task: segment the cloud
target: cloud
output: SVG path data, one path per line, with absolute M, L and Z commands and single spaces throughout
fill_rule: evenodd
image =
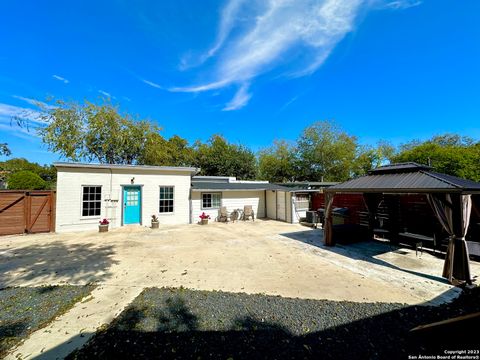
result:
M 38 137 L 35 129 L 44 124 L 40 112 L 32 109 L 20 107 L 3 103 L 0 103 L 0 128 L 2 131 L 10 133 L 17 137 L 30 140 L 34 137 Z M 21 126 L 16 123 L 16 118 L 27 122 Z
M 160 85 L 151 81 L 145 79 L 141 79 L 141 81 L 153 87 L 160 89 L 165 89 Z
M 245 106 L 246 106 L 252 95 L 248 92 L 248 89 L 249 85 L 247 84 L 243 84 L 236 93 L 234 97 L 223 109 L 223 111 L 228 111 L 237 110 Z
M 109 93 L 103 90 L 98 90 L 99 93 L 109 98 L 116 99 L 115 96 L 113 96 Z
M 402 10 L 421 5 L 423 1 L 419 0 L 397 0 L 395 1 L 390 1 L 384 4 L 383 3 L 383 8 L 386 8 L 396 10 Z
M 41 112 L 29 108 L 25 108 L 7 104 L 3 103 L 0 103 L 0 116 L 1 122 L 6 123 L 11 123 L 16 118 L 29 121 L 36 124 L 42 124 L 42 116 Z
M 69 80 L 63 77 L 57 75 L 53 75 L 51 76 L 57 80 L 61 81 L 66 84 L 70 83 L 69 82 Z
M 44 102 L 31 98 L 24 97 L 16 95 L 12 95 L 13 98 L 26 102 L 31 105 L 39 107 L 42 107 L 46 109 L 52 109 L 56 107 L 51 105 L 50 105 Z
M 224 109 L 230 109 L 232 104 L 239 103 L 245 106 L 251 97 L 247 90 L 249 84 L 256 78 L 275 71 L 274 78 L 280 75 L 298 77 L 310 75 L 321 67 L 339 42 L 349 33 L 355 29 L 357 19 L 367 10 L 382 4 L 393 9 L 401 9 L 415 5 L 420 1 L 406 0 L 391 1 L 383 0 L 259 0 L 253 1 L 229 0 L 223 10 L 214 45 L 199 57 L 198 64 L 202 64 L 206 59 L 215 58 L 215 63 L 206 69 L 206 81 L 199 84 L 181 87 L 172 87 L 169 91 L 182 92 L 200 92 L 234 86 L 239 88 L 230 103 Z

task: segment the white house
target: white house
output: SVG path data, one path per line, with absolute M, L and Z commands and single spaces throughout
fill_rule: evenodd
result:
M 96 229 L 100 220 L 107 219 L 113 228 L 131 224 L 150 226 L 152 214 L 158 216 L 161 224 L 185 224 L 198 222 L 200 214 L 204 212 L 213 219 L 217 218 L 221 206 L 226 206 L 229 212 L 238 209 L 243 209 L 245 205 L 252 205 L 256 218 L 267 218 L 294 223 L 303 218 L 310 205 L 309 190 L 287 187 L 262 181 L 240 181 L 233 177 L 222 177 L 194 176 L 199 169 L 188 167 L 178 167 L 64 163 L 55 163 L 57 174 L 56 231 L 61 232 Z
M 197 168 L 182 167 L 81 164 L 75 163 L 54 163 L 57 170 L 56 232 L 98 229 L 98 222 L 105 218 L 109 220 L 111 227 L 133 224 L 149 226 L 153 214 L 159 216 L 160 223 L 169 224 L 186 224 L 190 222 L 190 195 L 191 177 L 197 172 Z
M 218 216 L 218 212 L 221 206 L 226 206 L 228 213 L 236 209 L 243 209 L 245 205 L 252 205 L 256 217 L 261 218 L 266 218 L 293 223 L 298 223 L 301 219 L 306 217 L 306 212 L 310 207 L 310 193 L 313 191 L 302 188 L 287 187 L 280 185 L 268 183 L 267 181 L 239 181 L 234 177 L 194 176 L 192 180 L 192 193 L 191 197 L 192 217 L 192 222 L 197 222 L 200 214 L 204 212 L 214 219 Z

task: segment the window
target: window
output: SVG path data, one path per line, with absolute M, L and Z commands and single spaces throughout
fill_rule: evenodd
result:
M 160 187 L 159 208 L 159 212 L 162 213 L 173 213 L 174 209 L 174 187 L 172 186 L 162 186 Z
M 202 209 L 216 209 L 220 208 L 221 204 L 221 193 L 203 193 L 202 196 Z
M 297 210 L 308 210 L 309 208 L 309 195 L 307 194 L 296 194 L 296 198 L 295 203 Z
M 82 209 L 82 216 L 100 216 L 101 212 L 101 186 L 83 186 Z

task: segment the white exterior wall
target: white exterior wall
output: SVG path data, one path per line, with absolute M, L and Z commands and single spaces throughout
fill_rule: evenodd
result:
M 257 191 L 211 191 L 222 193 L 222 206 L 226 206 L 229 213 L 236 209 L 243 209 L 245 205 L 252 205 L 255 214 L 255 218 L 265 218 L 265 190 L 259 190 Z M 210 215 L 212 222 L 218 217 L 219 209 L 213 209 L 209 210 L 201 208 L 201 196 L 202 192 L 192 192 L 192 223 L 196 223 L 200 221 L 199 216 L 203 213 Z M 212 193 L 208 191 L 204 191 L 204 193 Z
M 122 185 L 131 185 L 131 178 L 135 178 L 133 185 L 141 186 L 141 221 L 143 226 L 150 226 L 151 220 L 151 215 L 155 214 L 159 216 L 160 224 L 178 224 L 189 223 L 190 215 L 190 204 L 189 199 L 190 193 L 191 177 L 189 173 L 183 172 L 152 170 L 143 170 L 136 172 L 134 170 L 112 169 L 112 173 L 107 169 L 81 168 L 65 168 L 59 167 L 57 174 L 56 232 L 61 232 L 98 229 L 98 224 L 101 219 L 106 218 L 110 221 L 110 227 L 117 227 L 122 225 L 123 208 L 122 203 Z M 82 217 L 82 185 L 92 185 L 102 186 L 102 200 L 101 215 L 97 217 Z M 174 214 L 159 214 L 159 186 L 174 186 Z
M 266 217 L 270 219 L 276 220 L 276 191 L 269 190 L 265 193 L 267 194 L 266 198 L 267 206 L 267 212 Z

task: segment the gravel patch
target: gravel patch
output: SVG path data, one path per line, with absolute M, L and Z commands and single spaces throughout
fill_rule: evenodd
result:
M 93 290 L 94 286 L 44 286 L 40 287 L 28 287 L 6 288 L 0 290 L 0 358 L 4 357 L 8 350 L 23 340 L 31 333 L 45 326 L 53 320 L 57 316 L 64 313 L 72 307 L 75 303 L 83 298 Z
M 410 355 L 433 350 L 408 334 L 409 330 L 416 326 L 475 311 L 480 311 L 480 293 L 477 289 L 468 291 L 452 304 L 436 307 L 383 303 L 359 303 L 340 301 L 294 299 L 275 296 L 254 295 L 181 289 L 152 288 L 144 290 L 107 328 L 101 330 L 81 349 L 69 355 L 68 359 L 164 358 L 179 359 L 307 359 L 311 358 L 360 359 L 406 359 Z

